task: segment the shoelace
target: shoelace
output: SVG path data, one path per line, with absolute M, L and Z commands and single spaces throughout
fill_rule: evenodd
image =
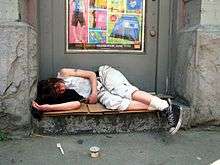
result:
M 174 126 L 175 124 L 175 120 L 173 114 L 171 109 L 170 111 L 170 107 L 167 111 L 167 115 L 168 123 L 169 125 Z
M 167 110 L 167 115 L 168 123 L 170 126 L 174 126 L 175 124 L 175 120 L 174 115 L 172 109 L 172 103 L 170 98 L 169 97 L 167 101 L 169 105 L 169 106 Z

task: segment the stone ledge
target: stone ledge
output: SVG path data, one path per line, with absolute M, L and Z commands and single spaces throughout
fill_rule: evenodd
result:
M 41 121 L 33 120 L 32 125 L 33 123 L 33 131 L 38 134 L 55 135 L 61 135 L 66 134 L 66 135 L 86 133 L 112 133 L 135 132 L 142 132 L 151 130 L 155 130 L 163 128 L 163 129 L 167 129 L 167 124 L 165 119 L 160 115 L 159 111 L 154 112 L 150 111 L 143 110 L 123 111 L 114 111 L 105 109 L 102 105 L 98 104 L 90 105 L 83 104 L 81 108 L 81 112 L 74 110 L 74 112 L 63 112 L 49 113 L 45 113 Z M 190 112 L 190 108 L 181 104 L 175 101 L 174 104 L 180 104 L 183 108 L 183 122 L 182 127 L 188 128 L 191 118 Z
M 36 120 L 33 121 L 34 132 L 39 134 L 56 135 L 60 135 L 67 134 L 65 135 L 84 133 L 111 133 L 134 132 L 141 132 L 150 130 L 154 130 L 162 127 L 162 119 L 158 118 L 157 113 L 135 113 L 131 114 L 111 114 L 105 115 L 107 114 L 101 115 L 79 115 L 75 116 L 73 115 L 65 116 L 61 116 L 45 117 L 39 122 Z

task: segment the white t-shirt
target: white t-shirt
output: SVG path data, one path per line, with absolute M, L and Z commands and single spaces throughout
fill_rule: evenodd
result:
M 88 98 L 91 92 L 91 87 L 89 79 L 87 79 L 79 77 L 75 77 L 71 76 L 72 77 L 62 78 L 63 79 L 65 84 L 68 89 L 73 89 L 82 96 L 86 98 Z

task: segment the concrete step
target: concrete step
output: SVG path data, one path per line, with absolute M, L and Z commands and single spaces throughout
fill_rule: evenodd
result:
M 66 134 L 68 135 L 72 134 L 89 133 L 111 133 L 134 132 L 140 132 L 159 129 L 164 128 L 162 129 L 167 129 L 168 127 L 166 120 L 161 116 L 159 112 L 137 112 L 133 113 L 128 113 L 100 114 L 96 113 L 87 115 L 83 114 L 79 115 L 79 114 L 64 115 L 58 116 L 44 116 L 42 120 L 40 121 L 33 119 L 33 126 L 34 132 L 39 134 L 54 135 L 62 135 Z M 190 108 L 178 102 L 175 102 L 183 107 L 183 122 L 182 127 L 188 127 L 190 118 Z

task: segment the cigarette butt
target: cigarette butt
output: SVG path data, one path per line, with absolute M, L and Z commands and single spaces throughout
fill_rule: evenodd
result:
M 57 149 L 58 147 L 63 155 L 64 155 L 64 151 L 63 148 L 62 148 L 60 143 L 57 143 Z

